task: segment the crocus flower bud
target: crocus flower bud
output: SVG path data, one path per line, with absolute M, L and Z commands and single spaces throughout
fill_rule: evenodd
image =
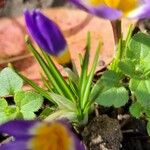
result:
M 56 23 L 55 23 L 47 17 L 44 15 L 38 10 L 34 10 L 30 11 L 26 10 L 24 12 L 25 21 L 27 29 L 27 30 L 30 35 L 36 42 L 40 48 L 55 58 L 59 64 L 66 64 L 70 62 L 70 54 L 67 48 L 67 43 L 64 37 Z

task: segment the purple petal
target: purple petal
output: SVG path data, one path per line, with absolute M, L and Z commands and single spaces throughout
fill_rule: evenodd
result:
M 0 133 L 6 133 L 12 136 L 19 138 L 22 138 L 20 137 L 25 138 L 25 137 L 27 138 L 32 136 L 30 135 L 29 130 L 37 123 L 39 122 L 37 121 L 31 121 L 27 120 L 29 121 L 21 120 L 12 120 L 14 121 L 10 121 L 1 125 L 0 128 Z
M 48 43 L 49 47 L 50 48 L 48 49 L 52 51 L 48 51 L 47 52 L 52 54 L 57 55 L 62 51 L 65 50 L 66 46 L 67 46 L 66 41 L 64 38 L 64 37 L 61 32 L 58 26 L 51 20 L 38 11 L 37 12 L 36 23 L 40 32 L 44 38 Z
M 85 148 L 83 144 L 81 144 L 81 142 L 74 136 L 75 149 L 76 150 L 85 150 Z
M 149 3 L 150 1 L 148 0 L 140 0 L 144 3 Z
M 35 11 L 32 11 L 31 13 L 27 10 L 24 11 L 24 16 L 27 29 L 32 38 L 36 41 L 39 46 L 40 47 L 44 50 L 49 50 L 49 47 L 45 40 L 42 36 L 42 35 L 39 30 L 37 26 L 35 21 L 36 15 Z
M 84 4 L 82 0 L 70 0 L 71 4 L 72 3 L 81 9 L 90 13 L 97 16 L 102 18 L 111 20 L 115 20 L 121 17 L 122 16 L 122 12 L 116 9 L 108 7 L 109 6 L 101 5 L 97 7 L 89 6 L 85 4 Z
M 15 141 L 11 142 L 8 142 L 10 143 L 0 145 L 0 150 L 28 150 L 27 145 L 27 141 Z
M 65 120 L 59 120 L 58 122 L 62 124 L 64 125 L 62 126 L 65 126 L 68 130 L 69 133 L 72 137 L 74 142 L 75 150 L 85 150 L 84 144 L 83 146 L 80 141 L 77 137 L 77 136 L 73 134 L 75 133 L 72 133 L 70 124 L 66 123 Z
M 104 5 L 101 5 L 101 6 L 93 8 L 88 9 L 95 15 L 99 17 L 111 20 L 115 20 L 121 17 L 122 16 L 122 12 L 117 10 L 118 9 L 115 9 L 108 7 Z
M 138 19 L 150 18 L 150 4 L 148 3 L 146 4 L 144 4 L 130 13 L 128 15 L 129 18 L 140 18 Z

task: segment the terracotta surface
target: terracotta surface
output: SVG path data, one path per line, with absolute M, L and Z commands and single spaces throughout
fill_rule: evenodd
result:
M 91 46 L 92 44 L 91 52 L 90 56 L 92 61 L 98 42 L 99 41 L 103 42 L 103 45 L 101 51 L 99 65 L 97 69 L 99 70 L 110 63 L 113 57 L 114 53 L 114 43 L 112 31 L 111 26 L 109 21 L 93 17 L 82 11 L 78 10 L 73 10 L 61 8 L 55 9 L 48 9 L 43 12 L 58 24 L 62 30 L 67 40 L 71 54 L 72 58 L 75 62 L 79 69 L 79 61 L 78 57 L 79 53 L 84 53 L 87 32 L 89 31 L 91 33 L 92 41 Z M 21 71 L 29 78 L 34 80 L 39 81 L 40 77 L 39 72 L 39 67 L 33 58 L 28 52 L 25 45 L 24 41 L 25 31 L 24 22 L 22 17 L 18 18 L 1 18 L 0 21 L 0 64 L 2 67 L 7 64 L 10 60 L 17 69 Z M 123 30 L 126 31 L 131 21 L 123 20 Z M 18 60 L 18 57 L 22 58 Z

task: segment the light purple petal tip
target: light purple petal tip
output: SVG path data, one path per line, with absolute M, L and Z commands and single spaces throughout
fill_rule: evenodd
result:
M 127 17 L 132 18 L 138 18 L 139 19 L 150 18 L 150 3 L 145 4 L 141 5 L 141 6 L 130 13 L 129 12 L 129 16 Z
M 106 19 L 113 20 L 119 19 L 122 15 L 122 12 L 112 8 L 108 7 L 104 5 L 101 6 L 93 8 L 88 9 L 91 11 L 88 11 L 95 15 L 102 18 Z
M 121 17 L 122 16 L 122 12 L 117 10 L 118 9 L 114 9 L 104 5 L 101 5 L 97 7 L 90 6 L 85 4 L 84 3 L 82 0 L 70 0 L 70 2 L 77 6 L 79 8 L 85 11 L 97 16 L 102 18 L 111 20 L 115 20 Z

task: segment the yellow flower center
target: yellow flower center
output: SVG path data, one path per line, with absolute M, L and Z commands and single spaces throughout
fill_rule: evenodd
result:
M 112 8 L 114 8 L 122 11 L 125 15 L 134 9 L 138 6 L 138 0 L 89 0 L 90 4 L 94 6 L 98 6 L 104 4 L 102 5 L 106 5 Z
M 38 126 L 35 131 L 35 135 L 32 139 L 29 144 L 29 148 L 33 150 L 74 150 L 73 145 L 73 140 L 71 136 L 68 132 L 68 131 L 61 123 L 57 122 L 49 124 L 43 124 Z

